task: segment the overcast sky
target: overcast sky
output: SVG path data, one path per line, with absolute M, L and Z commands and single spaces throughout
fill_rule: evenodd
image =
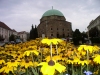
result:
M 82 32 L 82 31 L 86 31 L 85 30 L 89 24 L 91 20 L 95 19 L 96 17 L 100 15 L 100 0 L 0 0 L 0 21 L 5 23 L 7 25 L 12 29 L 14 29 L 19 32 L 20 31 L 27 31 L 29 32 L 33 23 L 33 25 L 38 25 L 40 22 L 40 20 L 43 14 L 48 10 L 52 9 L 52 7 L 53 5 L 53 9 L 54 9 L 58 10 L 62 12 L 66 19 L 66 21 L 68 21 L 72 23 L 72 28 L 73 30 L 78 29 Z

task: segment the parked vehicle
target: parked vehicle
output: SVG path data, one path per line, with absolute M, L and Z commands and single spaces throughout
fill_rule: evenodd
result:
M 16 43 L 21 43 L 23 42 L 19 39 L 16 39 Z

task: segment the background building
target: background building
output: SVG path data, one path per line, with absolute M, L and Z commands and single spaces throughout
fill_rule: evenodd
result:
M 22 32 L 18 32 L 18 35 L 23 42 L 27 41 L 28 37 L 28 35 L 29 33 L 25 31 L 20 31 Z
M 15 31 L 17 30 L 12 29 L 5 24 L 6 23 L 0 22 L 0 38 L 3 38 L 5 42 L 8 41 L 9 41 L 9 37 L 13 34 L 16 38 L 17 36 L 21 39 L 23 40 L 21 41 L 26 41 L 28 37 L 28 34 L 30 34 L 24 31 L 20 32 Z
M 97 27 L 100 31 L 100 14 L 96 19 L 91 21 L 88 26 L 88 28 L 87 26 L 88 30 L 90 30 L 95 27 Z
M 87 29 L 88 27 L 88 37 L 100 37 L 100 14 L 96 19 L 91 21 L 88 26 Z
M 38 37 L 42 37 L 43 36 L 51 38 L 54 37 L 63 38 L 72 37 L 72 27 L 71 22 L 66 21 L 66 19 L 62 13 L 58 10 L 54 9 L 53 9 L 46 11 L 42 16 L 41 20 L 40 18 L 40 23 L 37 28 L 38 30 Z
M 10 35 L 14 33 L 13 32 L 5 23 L 1 22 L 0 23 L 0 37 L 1 37 L 5 40 L 3 41 L 8 41 L 9 40 L 9 36 L 12 36 Z

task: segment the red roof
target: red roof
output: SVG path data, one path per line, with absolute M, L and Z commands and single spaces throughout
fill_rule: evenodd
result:
M 5 23 L 1 22 L 0 23 L 0 27 L 10 30 L 11 30 Z

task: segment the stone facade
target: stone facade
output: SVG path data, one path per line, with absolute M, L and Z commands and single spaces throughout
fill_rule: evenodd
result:
M 42 33 L 43 34 L 47 37 L 51 38 L 55 37 L 54 38 L 58 37 L 56 38 L 63 38 L 72 37 L 72 27 L 71 22 L 66 21 L 65 17 L 64 16 L 52 15 L 50 16 L 45 16 L 40 19 L 40 24 L 38 26 L 38 36 L 41 37 L 42 37 Z

